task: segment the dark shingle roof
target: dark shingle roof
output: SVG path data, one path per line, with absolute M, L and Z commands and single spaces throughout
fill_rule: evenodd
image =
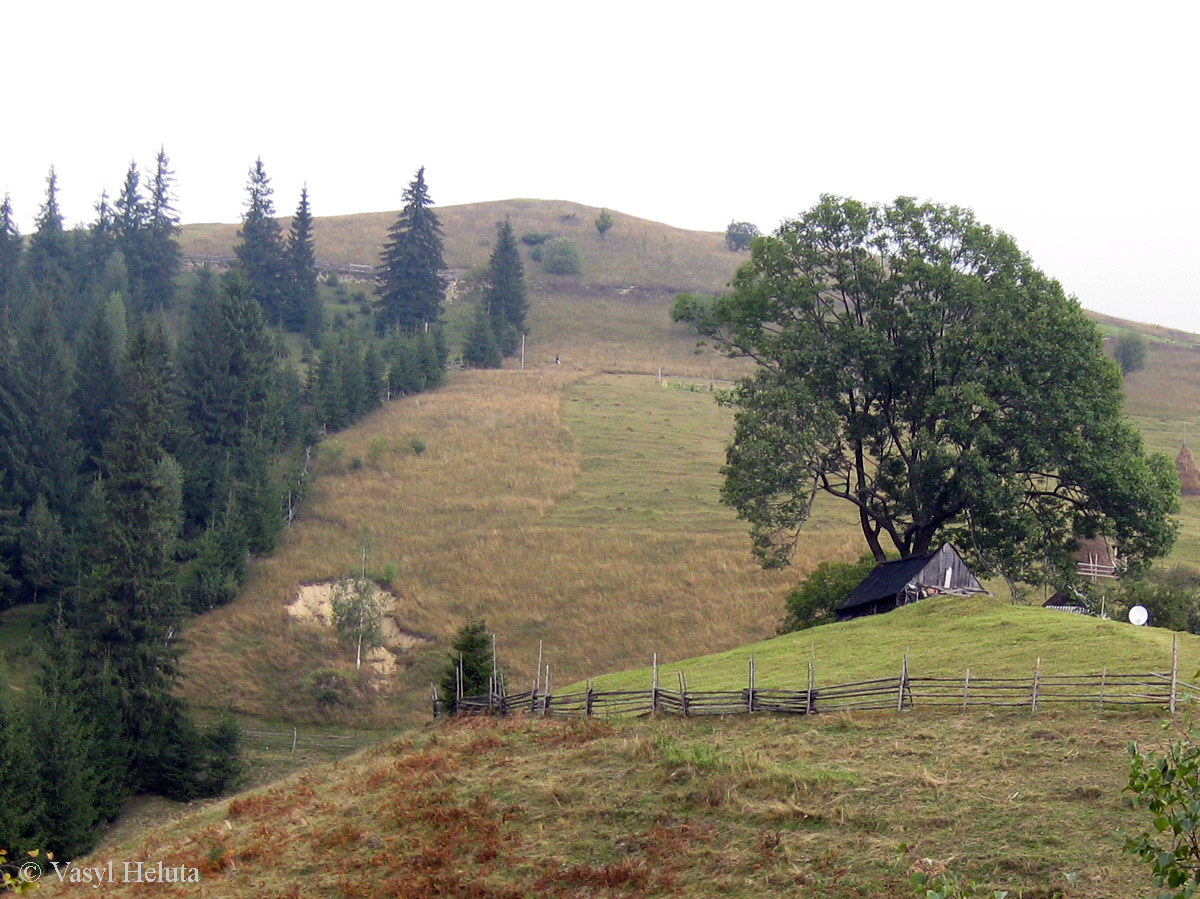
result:
M 894 596 L 902 591 L 913 578 L 921 571 L 940 550 L 936 550 L 927 554 L 879 564 L 851 592 L 836 609 L 840 612 L 856 606 Z

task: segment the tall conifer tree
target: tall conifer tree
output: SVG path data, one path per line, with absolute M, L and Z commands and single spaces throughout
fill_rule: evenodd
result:
M 411 331 L 435 323 L 440 316 L 446 285 L 440 273 L 445 268 L 441 227 L 438 217 L 431 209 L 433 202 L 428 192 L 422 166 L 404 193 L 405 205 L 391 228 L 382 255 L 377 325 L 381 332 L 397 329 Z
M 15 305 L 22 250 L 22 239 L 16 223 L 9 195 L 7 193 L 0 205 L 0 307 Z
M 63 218 L 58 201 L 58 184 L 55 169 L 51 166 L 46 181 L 46 197 L 37 217 L 26 257 L 26 269 L 31 288 L 39 296 L 46 298 L 60 311 L 69 302 L 72 289 L 72 269 L 71 246 L 63 227 Z
M 493 329 L 501 351 L 505 355 L 514 355 L 520 344 L 521 335 L 526 331 L 525 320 L 527 308 L 526 289 L 523 264 L 510 221 L 506 220 L 498 225 L 497 241 L 489 260 L 489 282 L 484 295 L 484 301 L 490 313 Z
M 86 670 L 94 681 L 112 679 L 122 740 L 130 755 L 130 787 L 162 792 L 163 760 L 171 751 L 170 739 L 177 731 L 183 708 L 173 694 L 178 678 L 177 632 L 183 609 L 175 578 L 174 549 L 180 528 L 180 470 L 165 448 L 171 434 L 172 367 L 169 343 L 160 326 L 139 328 L 131 337 L 123 364 L 121 398 L 116 411 L 114 435 L 105 450 L 104 468 L 106 475 L 99 488 L 99 521 L 90 548 L 92 574 L 76 609 Z
M 148 233 L 149 211 L 141 193 L 140 176 L 136 163 L 131 161 L 120 193 L 115 203 L 114 227 L 117 245 L 123 255 L 130 285 L 129 310 L 137 317 L 151 310 L 153 305 L 147 289 L 147 275 L 149 266 Z
M 259 303 L 268 322 L 275 326 L 281 323 L 285 312 L 288 272 L 281 229 L 274 215 L 273 190 L 260 157 L 250 169 L 247 187 L 247 206 L 235 253 L 248 282 L 252 298 Z
M 315 240 L 313 233 L 313 222 L 306 186 L 302 190 L 298 207 L 292 219 L 287 242 L 287 257 L 290 275 L 290 287 L 283 325 L 289 330 L 303 332 L 312 339 L 320 334 L 322 312 L 318 296 L 316 273 Z
M 180 250 L 177 238 L 179 230 L 179 216 L 173 205 L 172 189 L 174 178 L 164 148 L 160 148 L 155 160 L 155 170 L 147 206 L 147 226 L 145 244 L 145 263 L 144 284 L 147 301 L 151 308 L 159 309 L 170 306 L 175 292 L 175 280 L 180 265 Z

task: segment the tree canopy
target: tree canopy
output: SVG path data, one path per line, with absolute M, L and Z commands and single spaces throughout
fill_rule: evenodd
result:
M 388 239 L 382 253 L 377 324 L 382 332 L 397 328 L 408 332 L 437 321 L 440 316 L 446 285 L 440 271 L 445 268 L 440 221 L 432 209 L 433 201 L 429 194 L 422 166 L 404 193 L 405 204 L 396 221 L 389 230 Z
M 1119 371 L 1103 352 L 1099 331 L 1057 282 L 1040 272 L 1010 237 L 978 222 L 970 211 L 901 198 L 883 207 L 826 195 L 813 209 L 753 244 L 751 259 L 735 275 L 730 293 L 711 302 L 686 294 L 676 300 L 675 318 L 690 322 L 730 354 L 752 357 L 759 368 L 732 391 L 736 432 L 728 452 L 722 498 L 750 523 L 755 552 L 765 564 L 785 564 L 818 491 L 855 505 L 865 540 L 878 561 L 891 549 L 904 557 L 925 553 L 937 541 L 954 540 L 981 568 L 1036 582 L 1067 571 L 1077 536 L 1106 533 L 1134 568 L 1168 551 L 1175 538 L 1178 483 L 1166 457 L 1145 455 L 1140 437 L 1123 418 Z

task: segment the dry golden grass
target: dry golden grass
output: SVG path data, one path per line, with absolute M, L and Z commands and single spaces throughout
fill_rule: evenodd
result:
M 1155 745 L 1162 737 L 1156 716 L 1043 713 L 917 713 L 620 722 L 470 719 L 430 728 L 205 808 L 178 821 L 106 846 L 76 865 L 98 867 L 112 861 L 119 878 L 126 861 L 196 869 L 201 882 L 181 887 L 106 882 L 102 895 L 405 897 L 449 896 L 550 897 L 665 895 L 754 899 L 765 896 L 912 899 L 908 873 L 920 861 L 1014 896 L 1080 899 L 1150 896 L 1148 871 L 1122 850 L 1124 833 L 1149 829 L 1150 815 L 1122 796 L 1128 772 L 1127 739 Z M 60 886 L 52 872 L 44 879 L 49 895 L 96 895 L 88 886 Z
M 557 684 L 645 662 L 653 652 L 676 659 L 769 636 L 780 614 L 780 599 L 801 572 L 762 572 L 749 556 L 747 538 L 719 505 L 717 527 L 626 526 L 562 525 L 549 513 L 577 486 L 583 456 L 561 413 L 563 390 L 582 376 L 554 365 L 535 371 L 463 372 L 440 391 L 390 404 L 352 430 L 328 440 L 343 447 L 341 465 L 319 464 L 316 485 L 294 527 L 284 533 L 273 556 L 254 562 L 245 591 L 234 605 L 207 614 L 189 626 L 185 673 L 188 697 L 201 706 L 232 707 L 257 717 L 312 717 L 312 703 L 300 688 L 304 675 L 318 667 L 346 664 L 346 655 L 329 636 L 288 620 L 282 608 L 301 584 L 338 577 L 351 570 L 361 527 L 369 524 L 373 539 L 371 565 L 397 564 L 398 615 L 406 628 L 437 640 L 435 646 L 410 659 L 380 702 L 336 713 L 335 720 L 378 724 L 417 720 L 427 713 L 428 682 L 436 677 L 452 634 L 471 615 L 482 615 L 499 635 L 502 660 L 514 685 L 531 679 L 539 639 Z M 854 553 L 849 541 L 814 533 L 801 548 L 801 558 Z M 349 463 L 382 437 L 389 449 L 376 464 L 354 470 Z M 708 484 L 714 491 L 721 444 L 718 438 L 708 446 Z M 648 506 L 663 483 L 655 474 L 637 502 Z M 710 428 L 727 428 L 728 413 L 710 405 Z M 414 435 L 427 441 L 428 451 L 416 456 L 407 448 Z M 709 397 L 678 393 L 680 403 Z
M 443 225 L 445 262 L 451 269 L 470 269 L 487 263 L 499 222 L 508 217 L 518 237 L 527 232 L 546 232 L 573 239 L 582 250 L 583 272 L 581 277 L 548 277 L 528 256 L 530 248 L 521 243 L 529 280 L 569 288 L 581 283 L 623 287 L 634 285 L 671 291 L 720 291 L 747 256 L 726 250 L 723 234 L 680 229 L 610 210 L 615 224 L 602 241 L 593 225 L 599 209 L 565 201 L 515 199 L 434 208 Z M 314 218 L 314 234 L 318 258 L 329 261 L 375 265 L 397 212 Z M 233 224 L 184 225 L 180 239 L 184 253 L 227 254 L 233 250 L 239 225 Z M 290 220 L 281 219 L 285 231 Z

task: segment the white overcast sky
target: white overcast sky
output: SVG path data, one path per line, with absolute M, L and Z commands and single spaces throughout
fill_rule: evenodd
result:
M 53 163 L 68 224 L 90 220 L 101 189 L 117 194 L 131 158 L 146 172 L 162 144 L 176 173 L 177 206 L 185 223 L 239 220 L 248 168 L 260 155 L 273 182 L 277 212 L 291 213 L 305 182 L 316 216 L 398 209 L 405 184 L 421 164 L 438 205 L 524 197 L 572 200 L 683 227 L 719 231 L 734 219 L 770 230 L 831 192 L 877 203 L 905 195 L 973 208 L 982 221 L 1004 230 L 1088 309 L 1200 332 L 1196 263 L 1200 258 L 1200 2 L 1184 2 L 836 2 L 630 2 L 262 3 L 64 2 L 8 4 L 0 18 L 0 53 L 5 72 L 0 109 L 0 191 L 10 194 L 23 233 L 30 231 Z

